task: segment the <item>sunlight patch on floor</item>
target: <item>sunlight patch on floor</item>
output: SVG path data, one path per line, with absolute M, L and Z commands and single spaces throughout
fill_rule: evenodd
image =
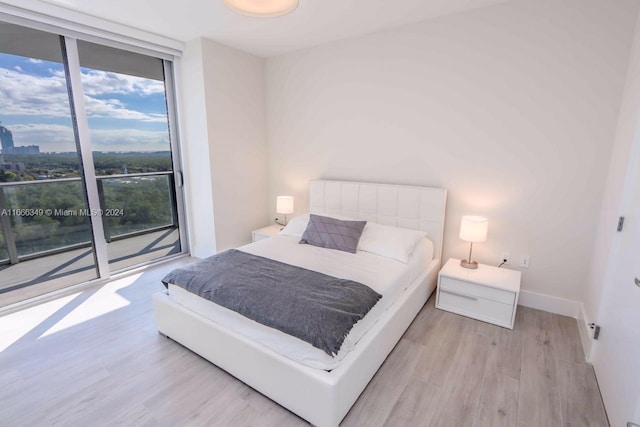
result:
M 74 309 L 39 337 L 43 338 L 90 320 L 130 305 L 130 301 L 118 294 L 117 291 L 127 287 L 133 283 L 143 274 L 139 273 L 107 284 L 100 288 L 84 302 Z
M 16 342 L 48 318 L 49 318 L 81 294 L 77 293 L 33 307 L 10 314 L 6 316 L 0 317 L 0 353 Z

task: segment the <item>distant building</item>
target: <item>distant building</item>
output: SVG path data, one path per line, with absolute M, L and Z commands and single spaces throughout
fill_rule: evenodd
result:
M 0 170 L 2 170 L 9 171 L 7 170 L 13 171 L 22 172 L 26 170 L 25 165 L 24 163 L 4 162 L 0 162 Z
M 5 127 L 0 125 L 0 141 L 2 148 L 4 154 L 10 154 L 11 150 L 14 148 L 14 144 L 12 132 Z
M 26 155 L 31 154 L 39 154 L 40 152 L 40 147 L 37 145 L 31 145 L 27 146 L 20 146 L 11 148 L 10 151 L 2 151 L 6 154 Z
M 0 125 L 0 140 L 3 154 L 14 154 L 19 155 L 40 154 L 40 147 L 37 145 L 21 146 L 15 147 L 12 132 L 5 127 Z

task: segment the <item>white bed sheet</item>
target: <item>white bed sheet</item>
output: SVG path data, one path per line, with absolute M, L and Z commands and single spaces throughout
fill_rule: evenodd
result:
M 346 338 L 338 354 L 332 357 L 321 350 L 304 341 L 275 329 L 268 327 L 171 284 L 168 289 L 169 297 L 174 301 L 234 332 L 242 335 L 293 360 L 309 367 L 326 370 L 335 369 L 343 358 L 352 350 L 360 339 L 378 320 L 382 314 L 396 301 L 398 297 L 428 266 L 433 257 L 433 244 L 426 238 L 415 248 L 407 264 L 388 258 L 365 252 L 355 254 L 298 244 L 299 238 L 279 235 L 238 248 L 245 252 L 269 258 L 332 276 L 356 281 L 367 285 L 383 296 L 379 303 L 375 305 L 363 319 L 356 323 Z

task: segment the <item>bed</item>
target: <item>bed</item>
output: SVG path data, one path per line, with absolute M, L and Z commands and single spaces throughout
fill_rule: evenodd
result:
M 285 337 L 269 337 L 269 328 L 243 325 L 242 316 L 230 310 L 211 308 L 212 303 L 169 284 L 168 292 L 156 293 L 153 298 L 157 327 L 161 333 L 175 340 L 316 426 L 337 426 L 346 414 L 422 307 L 434 289 L 441 259 L 446 197 L 446 190 L 437 188 L 320 180 L 311 182 L 309 196 L 310 212 L 314 214 L 354 218 L 392 226 L 426 231 L 430 242 L 422 248 L 416 248 L 417 258 L 428 259 L 422 263 L 413 261 L 410 267 L 400 269 L 398 274 L 388 273 L 400 284 L 389 288 L 381 287 L 384 304 L 377 304 L 371 311 L 378 310 L 377 319 L 369 325 L 356 324 L 349 336 L 360 328 L 360 334 L 344 347 L 348 349 L 332 358 L 322 357 L 321 352 L 315 354 L 302 344 L 287 353 L 282 348 L 292 347 Z M 330 250 L 312 247 L 304 248 L 307 252 L 300 256 L 292 249 L 298 241 L 290 236 L 276 236 L 239 249 L 251 253 L 270 256 L 292 264 L 302 263 L 302 267 L 314 269 L 313 262 L 336 266 L 326 274 L 352 274 L 341 269 L 340 255 Z M 383 285 L 391 279 L 381 277 L 374 287 Z M 365 257 L 357 257 L 366 269 L 369 262 Z M 385 270 L 394 270 L 391 262 Z M 393 297 L 387 297 L 387 292 L 394 292 Z M 327 261 L 321 260 L 329 252 Z

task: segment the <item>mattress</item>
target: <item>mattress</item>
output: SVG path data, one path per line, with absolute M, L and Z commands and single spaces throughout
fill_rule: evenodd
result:
M 335 369 L 343 358 L 351 351 L 366 332 L 377 322 L 380 317 L 398 298 L 402 293 L 428 266 L 433 257 L 433 244 L 427 239 L 423 239 L 417 246 L 407 264 L 392 259 L 361 251 L 355 254 L 321 248 L 309 245 L 300 245 L 298 237 L 279 235 L 237 248 L 245 252 L 265 257 L 332 276 L 356 281 L 364 284 L 381 294 L 382 298 L 364 318 L 357 322 L 349 333 L 337 355 L 332 356 L 306 342 L 275 329 L 263 325 L 169 283 L 168 290 L 169 296 L 173 301 L 230 330 L 246 337 L 290 359 L 309 367 L 326 370 Z

